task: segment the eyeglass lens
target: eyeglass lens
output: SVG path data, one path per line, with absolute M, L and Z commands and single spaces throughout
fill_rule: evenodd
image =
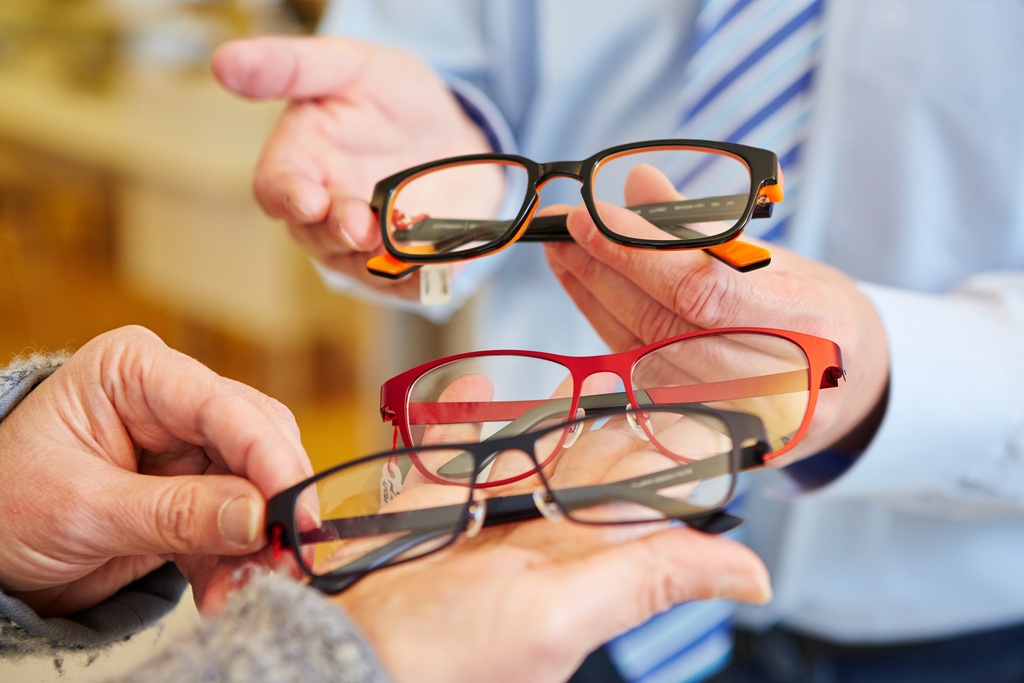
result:
M 598 217 L 608 230 L 622 237 L 654 243 L 680 243 L 721 235 L 733 229 L 744 215 L 751 187 L 749 167 L 738 158 L 711 150 L 680 147 L 647 147 L 606 157 L 596 164 L 590 183 Z M 516 228 L 515 220 L 524 207 L 529 189 L 527 168 L 508 161 L 476 161 L 469 163 L 440 165 L 404 181 L 394 194 L 388 209 L 387 232 L 392 245 L 400 254 L 458 253 L 469 249 L 495 245 L 511 237 Z M 667 178 L 678 190 L 667 187 L 654 170 Z
M 391 201 L 387 224 L 388 235 L 394 248 L 402 254 L 457 253 L 499 241 L 510 231 L 526 197 L 528 172 L 525 167 L 512 163 L 492 162 L 442 165 L 408 179 L 398 188 Z
M 729 425 L 712 411 L 655 407 L 639 412 L 597 416 L 532 431 L 512 444 L 505 438 L 489 453 L 486 444 L 469 444 L 476 452 L 474 473 L 460 480 L 438 475 L 445 465 L 469 455 L 466 445 L 426 445 L 413 452 L 384 454 L 350 465 L 315 481 L 299 494 L 294 523 L 299 533 L 299 557 L 313 576 L 360 573 L 419 557 L 452 541 L 464 528 L 471 503 L 489 523 L 498 524 L 552 514 L 545 502 L 575 521 L 587 523 L 620 523 L 662 520 L 697 515 L 721 508 L 731 496 L 735 478 L 734 447 Z M 537 460 L 521 448 L 549 454 L 542 474 L 538 473 Z M 435 430 L 433 438 L 445 439 L 452 435 Z M 550 498 L 537 499 L 537 491 L 550 492 Z
M 606 158 L 596 168 L 591 183 L 598 216 L 608 230 L 623 237 L 656 242 L 693 240 L 722 234 L 732 229 L 742 217 L 748 201 L 751 183 L 749 170 L 745 163 L 735 157 L 711 151 L 680 148 L 653 148 L 624 153 Z M 669 180 L 676 189 L 667 188 L 659 175 Z

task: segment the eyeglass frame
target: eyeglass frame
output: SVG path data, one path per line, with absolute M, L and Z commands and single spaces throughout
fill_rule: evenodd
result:
M 552 486 L 536 453 L 535 444 L 547 435 L 596 418 L 591 415 L 561 422 L 536 431 L 525 431 L 508 436 L 480 441 L 449 444 L 441 443 L 380 452 L 351 460 L 323 471 L 271 497 L 266 504 L 265 529 L 275 560 L 280 560 L 284 551 L 290 548 L 298 566 L 313 587 L 326 593 L 339 593 L 374 571 L 420 559 L 450 546 L 464 533 L 470 539 L 487 527 L 545 518 L 558 522 L 563 516 L 578 524 L 612 526 L 675 520 L 703 533 L 718 535 L 734 529 L 744 520 L 725 511 L 735 492 L 735 477 L 739 472 L 757 468 L 767 463 L 771 452 L 761 419 L 749 413 L 685 404 L 658 404 L 639 408 L 621 405 L 602 416 L 628 415 L 635 413 L 673 412 L 708 415 L 719 420 L 728 428 L 732 451 L 681 465 L 689 478 L 673 482 L 678 484 L 707 479 L 704 470 L 714 471 L 726 459 L 727 472 L 733 476 L 728 493 L 718 507 L 685 515 L 671 515 L 659 520 L 592 521 L 574 518 L 560 497 L 571 492 L 577 496 L 626 487 L 624 492 L 636 494 L 638 487 L 629 485 L 651 479 L 649 473 L 617 482 L 559 489 Z M 390 558 L 411 549 L 410 539 L 422 544 L 431 540 L 400 538 L 370 552 L 379 555 L 379 564 L 365 570 L 318 575 L 313 573 L 300 556 L 303 535 L 295 521 L 295 512 L 300 495 L 316 482 L 369 462 L 408 455 L 415 463 L 419 452 L 431 450 L 458 450 L 472 455 L 476 464 L 475 475 L 464 484 L 445 483 L 467 489 L 467 500 L 459 517 L 459 526 L 451 528 L 451 538 L 443 544 L 416 556 L 389 562 Z M 493 453 L 516 450 L 529 456 L 536 468 L 528 473 L 538 477 L 540 485 L 531 492 L 474 500 L 473 493 L 479 486 L 475 480 L 488 464 Z M 434 513 L 442 508 L 425 509 L 371 515 L 343 520 L 357 524 L 354 520 Z M 334 523 L 340 520 L 321 520 L 319 524 Z M 662 487 L 666 484 L 660 477 L 655 483 Z M 394 532 L 393 527 L 379 532 Z M 551 511 L 552 504 L 561 512 Z M 319 530 L 305 533 L 315 535 Z
M 793 448 L 805 435 L 812 420 L 820 389 L 835 388 L 846 375 L 840 347 L 833 341 L 800 332 L 770 328 L 738 327 L 707 329 L 676 336 L 623 352 L 585 356 L 574 356 L 527 350 L 485 350 L 463 353 L 433 360 L 394 376 L 381 384 L 381 421 L 392 423 L 406 445 L 413 445 L 410 415 L 410 395 L 413 387 L 420 378 L 438 367 L 464 359 L 498 356 L 513 356 L 539 359 L 557 364 L 567 369 L 573 381 L 573 394 L 568 406 L 564 406 L 565 398 L 504 401 L 477 401 L 427 402 L 442 410 L 452 411 L 470 402 L 478 412 L 484 406 L 536 404 L 515 414 L 503 414 L 499 417 L 476 412 L 467 420 L 448 418 L 446 423 L 488 421 L 487 417 L 512 421 L 491 437 L 502 437 L 525 431 L 553 414 L 574 415 L 580 407 L 589 412 L 614 410 L 625 398 L 630 406 L 638 410 L 660 403 L 641 402 L 632 382 L 632 372 L 639 361 L 649 354 L 677 343 L 708 337 L 722 337 L 734 334 L 754 334 L 785 339 L 798 347 L 807 359 L 808 395 L 807 407 L 801 425 L 784 446 L 772 452 L 768 459 L 780 457 Z M 672 387 L 674 405 L 769 395 L 753 392 L 747 396 L 716 396 L 709 393 L 711 385 L 755 381 L 760 378 L 750 377 L 712 383 Z M 585 378 L 601 373 L 615 374 L 623 382 L 624 392 L 581 395 Z M 446 424 L 441 420 L 434 422 L 418 422 L 414 424 Z M 645 395 L 651 389 L 640 389 Z
M 775 152 L 737 143 L 690 139 L 660 139 L 617 145 L 598 152 L 580 161 L 557 161 L 541 163 L 517 154 L 491 153 L 458 156 L 432 161 L 409 168 L 376 182 L 370 205 L 379 222 L 383 245 L 387 253 L 368 259 L 366 266 L 372 274 L 391 279 L 400 278 L 424 265 L 469 260 L 498 252 L 517 241 L 572 241 L 563 215 L 533 219 L 542 186 L 554 177 L 566 177 L 580 181 L 583 202 L 601 234 L 613 242 L 627 247 L 660 250 L 702 249 L 719 260 L 742 272 L 758 269 L 770 264 L 770 253 L 765 249 L 736 239 L 751 219 L 770 217 L 772 204 L 783 201 L 784 193 L 783 175 Z M 698 239 L 653 241 L 627 237 L 612 231 L 600 217 L 593 195 L 592 178 L 604 161 L 649 147 L 671 147 L 710 151 L 732 157 L 745 165 L 750 173 L 750 187 L 744 210 L 731 229 L 719 234 Z M 394 198 L 405 183 L 432 170 L 453 166 L 488 162 L 519 166 L 527 172 L 524 202 L 502 237 L 479 246 L 456 252 L 441 252 L 418 254 L 402 252 L 392 242 L 388 227 Z

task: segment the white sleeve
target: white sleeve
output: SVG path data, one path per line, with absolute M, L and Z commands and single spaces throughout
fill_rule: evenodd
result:
M 882 316 L 890 341 L 891 379 L 889 403 L 882 425 L 868 449 L 844 475 L 812 495 L 880 499 L 921 512 L 945 516 L 1019 514 L 1024 508 L 1024 272 L 995 272 L 976 276 L 946 295 L 931 295 L 872 285 L 862 286 Z

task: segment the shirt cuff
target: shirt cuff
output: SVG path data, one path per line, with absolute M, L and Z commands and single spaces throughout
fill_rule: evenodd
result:
M 965 289 L 945 295 L 924 294 L 875 285 L 861 285 L 881 315 L 890 342 L 890 391 L 887 411 L 871 444 L 841 477 L 815 494 L 838 498 L 884 498 L 922 512 L 948 514 L 959 509 L 987 513 L 1023 502 L 998 498 L 970 479 L 985 463 L 1003 456 L 1020 422 L 1021 393 L 1010 367 L 1020 353 L 1014 347 L 1012 324 L 999 297 L 984 291 Z M 1011 462 L 1003 477 L 1016 478 Z
M 472 121 L 479 127 L 486 137 L 494 152 L 503 153 L 517 153 L 517 147 L 514 136 L 506 120 L 497 107 L 483 92 L 468 82 L 450 74 L 444 74 L 445 79 L 452 93 Z

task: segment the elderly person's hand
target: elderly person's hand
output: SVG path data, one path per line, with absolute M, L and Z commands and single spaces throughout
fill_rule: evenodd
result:
M 779 466 L 829 447 L 859 453 L 871 437 L 884 411 L 889 372 L 887 336 L 878 313 L 856 284 L 841 272 L 771 244 L 772 262 L 768 267 L 745 274 L 729 269 L 700 251 L 654 251 L 624 248 L 601 237 L 584 206 L 571 209 L 567 223 L 575 242 L 546 245 L 548 262 L 564 287 L 610 347 L 619 351 L 702 328 L 757 326 L 781 328 L 813 334 L 834 341 L 842 348 L 847 370 L 847 385 L 839 392 L 822 392 L 811 428 L 801 445 L 771 464 Z M 628 205 L 667 201 L 679 197 L 670 183 L 654 169 L 641 167 L 628 180 L 625 190 Z
M 682 601 L 722 598 L 763 604 L 771 597 L 766 570 L 753 552 L 734 541 L 684 528 L 669 528 L 635 539 L 625 527 L 596 527 L 540 520 L 490 529 L 443 552 L 372 574 L 335 598 L 344 606 L 373 645 L 383 664 L 396 681 L 457 683 L 463 681 L 565 681 L 588 653 L 613 637 Z
M 186 569 L 204 555 L 244 556 L 260 550 L 266 543 L 263 521 L 266 498 L 312 473 L 292 414 L 278 402 L 245 385 L 221 377 L 194 360 L 168 348 L 152 332 L 129 326 L 100 336 L 84 346 L 32 392 L 0 424 L 0 512 L 0 587 L 43 615 L 65 615 L 95 605 L 177 555 Z M 205 583 L 230 570 L 230 563 L 207 564 L 187 572 L 196 584 L 197 599 L 204 594 Z
M 285 99 L 289 103 L 265 145 L 254 179 L 255 196 L 267 215 L 285 220 L 293 238 L 321 263 L 370 285 L 413 299 L 419 295 L 418 275 L 395 282 L 367 274 L 366 263 L 370 256 L 383 253 L 379 225 L 368 204 L 376 181 L 413 165 L 445 157 L 491 151 L 488 141 L 451 93 L 444 81 L 419 57 L 400 50 L 334 37 L 260 37 L 227 43 L 214 54 L 212 71 L 227 90 L 251 99 Z M 502 186 L 467 188 L 460 176 L 458 186 L 439 188 L 437 194 L 464 193 L 501 195 Z

